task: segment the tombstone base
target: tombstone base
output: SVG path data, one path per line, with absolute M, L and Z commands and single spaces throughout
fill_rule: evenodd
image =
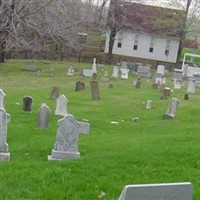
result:
M 10 153 L 5 153 L 1 152 L 0 155 L 0 161 L 10 161 Z
M 48 155 L 48 161 L 60 161 L 66 159 L 79 159 L 80 157 L 80 153 L 78 152 L 74 152 L 58 151 L 52 150 L 52 154 L 50 155 Z
M 163 114 L 163 119 L 174 119 L 175 117 L 170 116 L 165 114 L 164 116 Z

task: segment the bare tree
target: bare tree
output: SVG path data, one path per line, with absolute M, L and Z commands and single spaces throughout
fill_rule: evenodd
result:
M 94 19 L 91 16 L 92 12 L 88 9 L 87 5 L 83 4 L 80 0 L 67 0 L 69 1 L 61 0 L 16 0 L 0 0 L 0 62 L 4 62 L 5 58 L 5 52 L 11 49 L 20 49 L 32 51 L 40 51 L 48 48 L 48 43 L 54 43 L 71 48 L 75 48 L 79 50 L 80 46 L 77 39 L 77 32 L 84 31 L 84 22 L 90 22 Z

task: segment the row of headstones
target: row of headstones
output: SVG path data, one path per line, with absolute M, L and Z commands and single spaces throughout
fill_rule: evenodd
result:
M 90 124 L 86 122 L 81 122 L 77 121 L 73 115 L 65 113 L 62 113 L 63 117 L 62 119 L 58 120 L 57 124 L 58 126 L 56 138 L 56 142 L 52 150 L 52 154 L 48 156 L 48 160 L 53 160 L 72 159 L 76 159 L 80 157 L 80 152 L 79 154 L 77 143 L 78 145 L 78 137 L 79 133 L 87 134 L 89 131 Z M 10 153 L 8 149 L 7 138 L 7 125 L 10 121 L 11 117 L 6 111 L 4 107 L 4 100 L 5 94 L 1 89 L 0 92 L 4 94 L 2 99 L 1 97 L 0 100 L 0 161 L 9 161 L 10 159 Z M 41 108 L 39 109 L 38 116 L 38 128 L 46 128 L 48 125 L 50 111 L 49 107 L 45 104 L 42 104 Z M 28 102 L 32 99 L 28 97 Z M 28 104 L 28 109 L 30 112 L 30 107 Z M 27 96 L 26 99 L 27 101 Z

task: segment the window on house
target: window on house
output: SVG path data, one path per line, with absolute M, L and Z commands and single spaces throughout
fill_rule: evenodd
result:
M 167 57 L 169 55 L 170 45 L 170 40 L 169 37 L 166 41 L 165 54 Z
M 122 47 L 122 44 L 123 34 L 124 33 L 120 32 L 118 34 L 118 42 L 117 47 L 120 48 Z
M 137 50 L 138 49 L 139 35 L 140 34 L 136 34 L 135 37 L 134 41 L 133 50 Z
M 149 50 L 149 51 L 151 54 L 154 50 L 154 44 L 155 38 L 153 37 L 151 37 L 150 45 Z

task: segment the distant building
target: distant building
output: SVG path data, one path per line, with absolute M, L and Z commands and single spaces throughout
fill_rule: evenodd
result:
M 186 22 L 182 22 L 185 16 L 185 11 L 141 4 L 126 2 L 118 11 L 118 15 L 116 15 L 117 29 L 119 29 L 115 38 L 113 49 L 112 53 L 115 55 L 126 56 L 145 59 L 174 63 L 176 63 L 179 46 L 180 45 L 181 27 Z M 108 30 L 110 30 L 112 23 L 112 4 L 117 3 L 111 0 L 107 23 Z M 104 52 L 108 54 L 109 46 L 110 31 L 108 31 L 106 37 L 105 48 Z

